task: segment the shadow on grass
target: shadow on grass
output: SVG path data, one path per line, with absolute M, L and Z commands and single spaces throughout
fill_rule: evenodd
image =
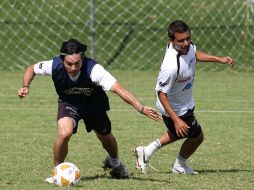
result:
M 233 173 L 248 172 L 254 172 L 254 170 L 237 169 L 221 169 L 217 170 L 197 170 L 198 173 L 202 174 L 217 173 Z
M 170 184 L 171 182 L 170 181 L 165 179 L 160 179 L 148 178 L 134 177 L 129 178 L 132 180 L 143 181 L 155 182 L 164 183 Z
M 101 175 L 89 176 L 81 176 L 81 180 L 84 181 L 91 181 L 99 179 L 110 179 L 111 177 L 105 174 Z
M 145 181 L 153 182 L 168 183 L 168 184 L 171 183 L 169 180 L 158 179 L 150 178 L 145 178 L 137 176 L 133 176 L 133 174 L 131 174 L 131 175 L 129 178 L 125 179 L 117 179 L 118 180 L 130 180 Z M 81 179 L 83 181 L 91 181 L 99 179 L 108 179 L 117 180 L 115 179 L 117 178 L 112 178 L 112 177 L 106 174 L 102 174 L 104 175 L 87 176 L 82 176 Z
M 156 179 L 153 177 L 149 177 L 149 175 L 137 174 L 131 173 L 129 178 L 125 179 L 117 179 L 120 180 L 133 180 L 142 181 L 157 182 L 162 183 L 171 184 L 170 178 L 166 179 Z M 233 173 L 250 172 L 254 172 L 254 170 L 236 169 L 222 169 L 218 170 L 195 170 L 201 175 L 216 173 Z M 81 179 L 83 181 L 93 181 L 99 179 L 111 179 L 115 180 L 115 178 L 113 178 L 109 175 L 106 173 L 104 174 L 92 176 L 82 176 Z M 168 175 L 177 175 L 177 174 L 174 174 L 171 172 L 158 172 L 157 170 L 158 173 Z M 200 176 L 198 175 L 190 175 L 193 176 Z M 183 175 L 182 174 L 178 174 L 179 175 Z
M 219 173 L 235 173 L 248 172 L 253 173 L 254 171 L 254 170 L 238 169 L 220 169 L 216 170 L 194 170 L 196 171 L 200 174 L 204 174 Z M 158 173 L 162 173 L 166 175 L 167 173 L 167 175 L 170 174 L 175 175 L 177 175 L 172 173 L 172 172 L 160 172 Z M 179 175 L 181 175 L 180 173 Z

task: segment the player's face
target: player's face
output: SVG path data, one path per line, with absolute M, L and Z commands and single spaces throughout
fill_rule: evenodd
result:
M 66 55 L 63 62 L 65 68 L 68 74 L 72 75 L 73 76 L 74 76 L 79 73 L 80 69 L 82 65 L 83 58 L 82 55 L 78 54 L 75 54 L 71 55 Z
M 171 42 L 176 50 L 180 53 L 184 55 L 186 55 L 189 51 L 190 46 L 191 42 L 191 36 L 189 32 L 187 31 L 188 32 L 180 33 L 175 33 L 174 37 L 176 37 Z

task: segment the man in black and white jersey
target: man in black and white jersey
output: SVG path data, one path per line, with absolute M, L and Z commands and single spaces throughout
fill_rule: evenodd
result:
M 58 136 L 54 144 L 53 155 L 54 153 L 54 166 L 56 166 L 64 161 L 68 152 L 68 143 L 72 135 L 77 131 L 79 119 L 84 120 L 87 132 L 91 132 L 93 130 L 102 144 L 103 148 L 107 151 L 108 155 L 105 160 L 105 167 L 110 168 L 112 177 L 119 178 L 128 178 L 128 171 L 118 157 L 117 141 L 111 132 L 111 123 L 106 112 L 110 109 L 108 98 L 105 91 L 110 91 L 117 94 L 126 102 L 134 107 L 139 112 L 155 120 L 161 120 L 161 115 L 157 111 L 150 107 L 142 105 L 133 94 L 132 94 L 125 88 L 108 72 L 100 65 L 92 59 L 85 56 L 86 46 L 75 39 L 70 39 L 62 44 L 59 55 L 48 61 L 42 61 L 27 68 L 24 74 L 23 81 L 23 85 L 18 91 L 18 95 L 22 98 L 28 95 L 29 91 L 29 87 L 35 75 L 51 76 L 55 86 L 56 91 L 58 95 L 58 113 L 57 117 L 58 131 Z M 53 183 L 53 177 L 48 177 L 45 182 Z
M 196 50 L 196 46 L 191 42 L 191 32 L 187 24 L 180 20 L 176 20 L 169 25 L 168 32 L 169 42 L 161 65 L 159 74 L 156 85 L 157 99 L 156 105 L 161 113 L 165 124 L 167 128 L 167 132 L 162 135 L 162 136 L 146 146 L 140 146 L 135 148 L 136 162 L 136 166 L 140 171 L 142 173 L 146 173 L 148 161 L 155 151 L 161 147 L 181 139 L 185 138 L 175 162 L 172 167 L 172 172 L 176 173 L 197 174 L 197 172 L 187 165 L 187 160 L 196 150 L 202 142 L 204 138 L 202 130 L 194 115 L 193 85 L 194 81 L 196 65 L 197 61 L 208 62 L 217 62 L 233 66 L 234 62 L 232 58 L 228 56 L 220 57 L 204 53 Z

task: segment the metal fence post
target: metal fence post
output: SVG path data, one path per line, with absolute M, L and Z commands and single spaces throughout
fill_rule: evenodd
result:
M 95 36 L 94 21 L 94 0 L 90 0 L 90 49 L 89 47 L 90 51 L 90 57 L 93 58 L 94 58 L 94 40 Z

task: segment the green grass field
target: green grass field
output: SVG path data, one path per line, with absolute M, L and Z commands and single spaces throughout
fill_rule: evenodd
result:
M 111 179 L 108 174 L 103 171 L 101 164 L 106 155 L 94 133 L 86 134 L 82 122 L 79 123 L 79 129 L 77 134 L 73 136 L 69 144 L 69 153 L 66 160 L 74 163 L 80 168 L 82 175 L 80 186 L 73 189 L 160 189 L 180 189 L 184 190 L 188 189 L 237 190 L 253 189 L 254 183 L 254 160 L 253 126 L 254 102 L 253 73 L 240 73 L 228 70 L 223 72 L 197 72 L 195 87 L 196 116 L 203 128 L 205 135 L 205 141 L 194 155 L 190 158 L 190 165 L 201 174 L 196 176 L 175 175 L 170 172 L 170 167 L 178 152 L 181 141 L 167 146 L 159 150 L 149 162 L 159 171 L 149 170 L 148 175 L 141 175 L 136 171 L 134 158 L 132 154 L 133 148 L 138 145 L 145 145 L 161 135 L 165 130 L 164 123 L 153 121 L 139 114 L 130 106 L 126 104 L 115 94 L 109 93 L 111 108 L 109 115 L 112 121 L 113 133 L 118 140 L 120 157 L 127 166 L 132 176 L 129 180 L 119 180 Z M 49 176 L 52 168 L 52 149 L 54 140 L 56 136 L 56 123 L 57 97 L 50 77 L 46 78 L 38 77 L 32 83 L 29 96 L 24 99 L 17 98 L 17 90 L 21 85 L 23 71 L 15 72 L 0 71 L 1 78 L 0 99 L 0 118 L 1 122 L 0 135 L 0 172 L 0 189 L 34 190 L 47 189 L 61 189 L 56 186 L 44 183 L 44 179 Z M 155 106 L 155 96 L 154 87 L 157 75 L 157 71 L 138 71 L 130 72 L 113 70 L 111 73 L 115 76 L 146 105 Z

